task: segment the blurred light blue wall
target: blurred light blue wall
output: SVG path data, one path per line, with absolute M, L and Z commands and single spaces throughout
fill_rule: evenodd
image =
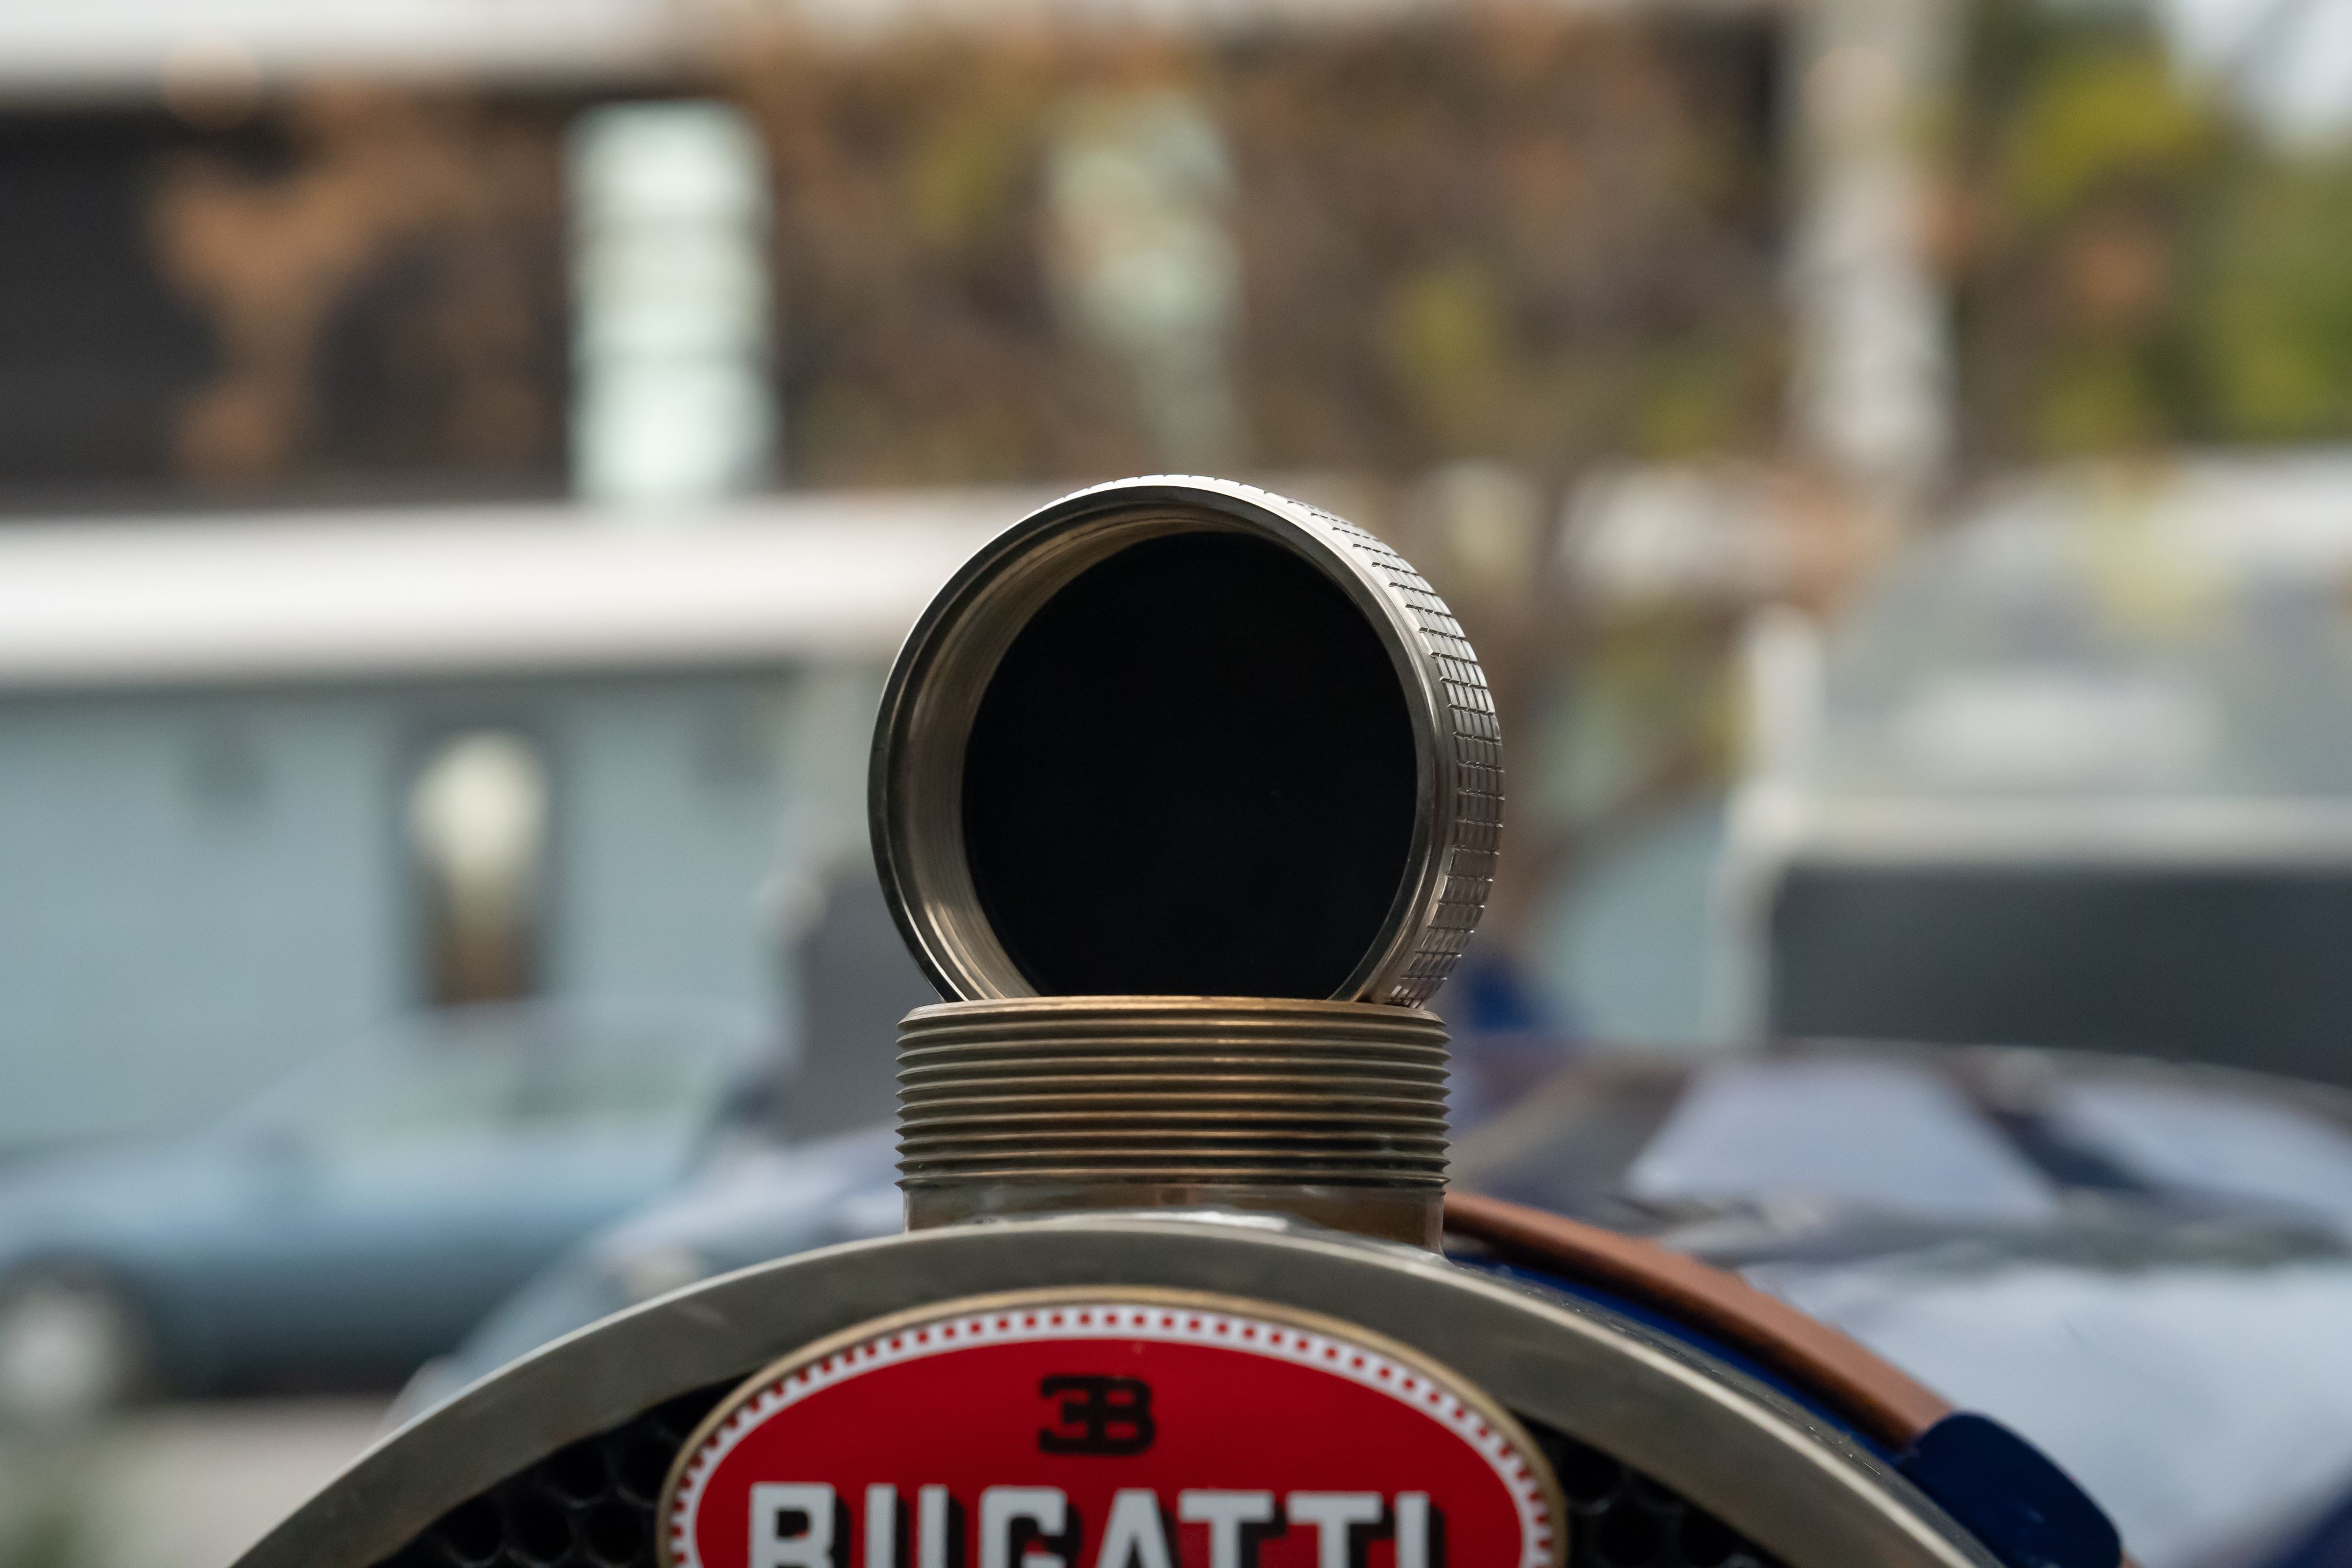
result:
M 184 1124 L 227 1111 L 308 1057 L 423 999 L 427 983 L 405 837 L 406 789 L 436 738 L 471 727 L 514 728 L 542 747 L 552 789 L 541 991 L 553 997 L 696 998 L 741 1005 L 780 1027 L 793 1003 L 761 897 L 811 826 L 793 804 L 795 676 L 772 672 L 200 693 L 46 695 L 0 700 L 0 1149 L 99 1133 Z

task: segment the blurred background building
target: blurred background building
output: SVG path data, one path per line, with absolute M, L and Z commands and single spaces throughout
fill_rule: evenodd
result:
M 1930 778 L 1815 779 L 1814 731 L 1846 724 L 2105 733 L 2051 703 L 2119 704 L 2238 754 L 2191 706 L 2229 699 L 2179 673 L 2220 636 L 2210 562 L 2150 518 L 2233 502 L 2182 479 L 2181 454 L 2228 450 L 2239 490 L 2266 486 L 2273 455 L 2340 438 L 2352 404 L 2335 223 L 2352 72 L 2329 7 L 2266 3 L 1652 5 L 1050 6 L 385 5 L 331 20 L 268 3 L 188 11 L 123 1 L 0 19 L 0 182 L 21 239 L 0 262 L 0 497 L 26 590 L 60 623 L 182 559 L 252 563 L 218 618 L 288 624 L 268 661 L 241 664 L 153 635 L 132 654 L 23 631 L 6 663 L 15 887 L 7 1051 L 28 1065 L 0 1143 L 145 1124 L 218 1107 L 320 1041 L 404 1007 L 474 997 L 716 994 L 759 1010 L 790 1049 L 793 979 L 774 958 L 786 894 L 854 854 L 854 799 L 794 770 L 854 750 L 857 701 L 800 698 L 868 680 L 944 546 L 855 632 L 798 623 L 828 592 L 782 559 L 851 493 L 863 550 L 911 564 L 901 520 L 1009 518 L 1027 494 L 1126 472 L 1208 468 L 1314 490 L 1400 542 L 1457 605 L 1493 668 L 1515 754 L 1509 878 L 1451 1011 L 1498 1047 L 1578 1037 L 1717 1041 L 1781 1027 L 2113 1044 L 2095 1008 L 1957 1020 L 1773 1001 L 1774 933 L 1811 926 L 1817 877 L 1782 878 L 1790 800 L 1944 789 Z M 1936 549 L 1966 553 L 2020 485 L 2042 487 L 2052 580 L 2022 596 L 2081 588 L 2082 647 L 1930 643 L 1912 608 L 1874 610 Z M 667 551 L 676 628 L 451 652 L 454 622 L 514 621 L 636 550 Z M 799 575 L 762 634 L 698 647 L 695 623 L 750 570 Z M 1944 718 L 1843 708 L 1836 670 L 1913 659 Z M 2105 774 L 1969 779 L 1973 800 L 2102 802 L 2122 763 Z M 367 599 L 384 620 L 365 654 L 291 630 Z M 2247 789 L 2227 766 L 2179 784 L 2208 804 Z M 2297 669 L 2324 685 L 2326 589 Z M 1946 616 L 1979 587 L 1974 576 L 1927 584 Z M 2316 497 L 2326 467 L 2276 481 Z
M 1534 782 L 1550 729 L 1586 774 L 1527 791 L 1523 888 L 1507 889 L 1480 1009 L 1554 1039 L 1578 1016 L 1553 974 L 1568 850 L 1721 778 L 1719 662 L 1753 571 L 1615 616 L 1585 606 L 1563 538 L 1604 465 L 1647 465 L 1608 492 L 1684 514 L 1761 476 L 1787 425 L 1788 31 L 1778 14 L 1741 7 L 1601 16 L 1568 9 L 965 13 L 609 6 L 550 14 L 391 7 L 344 26 L 266 6 L 213 16 L 124 5 L 8 22 L 0 183 L 26 226 L 0 289 L 0 497 L 28 563 L 23 597 L 62 625 L 182 561 L 236 560 L 200 586 L 269 656 L 208 656 L 198 608 L 120 658 L 80 632 L 47 649 L 29 629 L 6 668 L 23 834 L 11 884 L 53 891 L 21 906 L 8 1048 L 34 1081 L 0 1140 L 149 1124 L 218 1108 L 319 1042 L 401 1007 L 467 998 L 681 990 L 753 1005 L 790 1035 L 791 989 L 758 889 L 801 885 L 856 836 L 793 759 L 852 755 L 856 717 L 820 736 L 793 716 L 801 687 L 845 690 L 884 660 L 924 584 L 850 631 L 802 626 L 837 562 L 812 559 L 775 601 L 767 632 L 713 648 L 701 606 L 784 564 L 814 497 L 855 493 L 876 559 L 911 560 L 902 528 L 960 505 L 975 528 L 1017 515 L 1020 492 L 1157 468 L 1237 471 L 1328 497 L 1410 543 L 1480 626 Z M 672 624 L 595 639 L 576 593 L 540 647 L 448 650 L 453 622 L 535 623 L 572 577 L 620 570 L 634 549 L 679 576 Z M 1629 983 L 1667 1010 L 1580 1004 L 1607 1026 L 1688 1035 L 1689 941 Z M 1630 715 L 1584 716 L 1567 692 L 1596 637 L 1627 648 Z M 117 1076 L 154 1056 L 189 1064 L 141 1100 Z M 152 794 L 135 828 L 89 776 Z
M 2299 0 L 1561 0 L 982 4 L 973 0 L 379 0 L 362 6 L 95 0 L 0 15 L 0 1163 L 100 1138 L 195 1134 L 379 1024 L 467 1005 L 723 1007 L 761 1040 L 782 1100 L 755 1116 L 794 1137 L 845 1132 L 887 1111 L 887 1021 L 916 994 L 865 869 L 862 782 L 871 704 L 898 635 L 971 544 L 1057 489 L 1135 472 L 1213 469 L 1308 496 L 1392 538 L 1453 602 L 1488 665 L 1513 752 L 1506 873 L 1471 961 L 1440 1005 L 1463 1040 L 1465 1123 L 1591 1041 L 1735 1047 L 1770 1032 L 2116 1049 L 2349 1079 L 2352 760 L 2343 743 L 2352 557 L 2352 22 Z

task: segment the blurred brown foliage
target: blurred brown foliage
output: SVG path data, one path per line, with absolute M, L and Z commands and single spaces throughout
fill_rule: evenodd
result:
M 1075 103 L 1118 91 L 1181 93 L 1220 130 L 1236 173 L 1230 223 L 1243 257 L 1244 309 L 1235 362 L 1253 466 L 1410 472 L 1447 457 L 1496 456 L 1558 476 L 1598 452 L 1663 455 L 1761 446 L 1776 429 L 1783 350 L 1774 264 L 1780 217 L 1768 131 L 1769 37 L 1748 22 L 1675 26 L 1500 6 L 1240 37 L 1176 38 L 1076 31 L 921 35 L 849 51 L 784 35 L 738 64 L 732 83 L 768 131 L 776 163 L 788 476 L 816 486 L 1079 476 L 1142 471 L 1155 463 L 1120 381 L 1059 328 L 1042 256 L 1041 164 Z
M 170 157 L 157 177 L 152 222 L 164 277 L 205 310 L 218 343 L 218 372 L 182 407 L 175 435 L 180 474 L 200 486 L 232 490 L 353 476 L 559 476 L 563 449 L 565 315 L 560 116 L 547 109 L 492 108 L 459 94 L 327 84 L 306 89 L 205 149 Z

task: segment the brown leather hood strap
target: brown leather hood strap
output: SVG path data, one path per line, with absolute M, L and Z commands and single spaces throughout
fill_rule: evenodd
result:
M 1445 1200 L 1445 1231 L 1478 1241 L 1500 1259 L 1591 1286 L 1681 1322 L 1739 1352 L 1811 1396 L 1873 1440 L 1898 1451 L 1952 1410 L 1947 1402 L 1851 1338 L 1721 1270 L 1664 1247 L 1517 1204 L 1473 1194 L 1453 1193 Z

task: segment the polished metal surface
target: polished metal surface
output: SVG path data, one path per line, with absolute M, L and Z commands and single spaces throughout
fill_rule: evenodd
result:
M 900 1026 L 900 1180 L 913 1228 L 992 1215 L 1174 1206 L 1296 1213 L 1333 1228 L 1434 1248 L 1438 1239 L 1446 1159 L 1446 1037 L 1441 1021 L 1421 1009 L 1251 998 L 1059 998 L 954 1003 L 917 1009 Z
M 1596 1307 L 1539 1294 L 1420 1253 L 1276 1221 L 1152 1215 L 1079 1217 L 960 1226 L 803 1255 L 697 1286 L 568 1337 L 496 1375 L 386 1438 L 242 1559 L 243 1568 L 372 1568 L 450 1510 L 569 1444 L 616 1427 L 682 1393 L 731 1381 L 828 1334 L 950 1296 L 1064 1285 L 1116 1285 L 1207 1290 L 1323 1313 L 1407 1344 L 1494 1393 L 1519 1416 L 1563 1433 L 1655 1479 L 1797 1568 L 1992 1568 L 1986 1552 L 1876 1458 L 1783 1397 Z
M 1333 998 L 1412 1005 L 1428 1000 L 1447 977 L 1482 913 L 1491 884 L 1500 822 L 1500 747 L 1493 705 L 1475 656 L 1444 602 L 1404 560 L 1371 535 L 1318 508 L 1229 481 L 1160 476 L 1097 486 L 1054 502 L 994 538 L 950 581 L 919 621 L 892 670 L 881 707 L 869 779 L 869 818 L 883 886 L 917 960 L 946 997 L 971 1000 L 1034 996 L 1037 988 L 990 918 L 967 846 L 966 747 L 1001 661 L 1044 607 L 1082 574 L 1138 545 L 1179 535 L 1238 534 L 1275 543 L 1337 585 L 1385 648 L 1412 731 L 1412 820 L 1398 883 L 1364 925 L 1371 937 L 1328 994 Z M 1075 722 L 1064 742 L 1070 768 L 1115 768 L 1118 761 L 1092 753 Z M 1239 885 L 1228 893 L 1234 907 L 1252 897 Z M 1129 897 L 1149 900 L 1166 890 L 1148 887 Z M 1148 988 L 1087 986 L 1081 990 Z

